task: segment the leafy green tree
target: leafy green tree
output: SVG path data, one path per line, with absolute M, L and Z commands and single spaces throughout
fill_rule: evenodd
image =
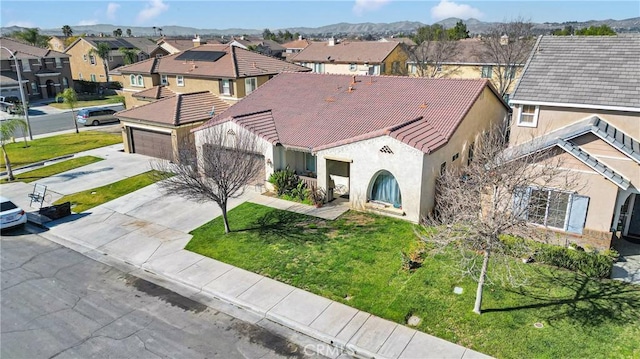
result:
M 605 24 L 599 26 L 591 26 L 587 28 L 579 29 L 575 31 L 575 35 L 598 36 L 612 36 L 618 34 L 609 26 Z
M 282 40 L 283 42 L 287 41 L 291 41 L 294 38 L 292 33 L 288 30 L 286 30 L 283 35 Z
M 128 28 L 127 30 L 126 28 L 126 33 L 128 37 L 131 37 L 132 35 L 132 30 Z
M 39 30 L 36 28 L 29 28 L 22 31 L 13 32 L 10 36 L 14 38 L 35 46 L 44 47 L 48 47 L 49 36 L 39 34 Z
M 416 44 L 421 44 L 426 41 L 436 41 L 447 40 L 449 39 L 449 35 L 442 25 L 437 24 L 423 26 L 418 28 L 416 34 L 413 39 Z
M 118 50 L 122 53 L 124 62 L 126 65 L 130 64 L 135 63 L 137 59 L 138 51 L 134 49 L 129 49 L 122 47 Z
M 447 30 L 448 35 L 450 39 L 456 40 L 469 38 L 469 32 L 465 23 L 461 20 L 459 20 L 453 28 Z
M 113 33 L 114 37 L 121 37 L 122 35 L 122 30 L 120 28 L 116 28 L 118 29 L 113 30 Z
M 65 37 L 69 37 L 73 35 L 73 31 L 71 27 L 68 25 L 64 25 L 61 29 Z
M 94 55 L 99 57 L 103 61 L 103 65 L 105 76 L 107 82 L 109 77 L 108 73 L 109 71 L 108 63 L 109 55 L 111 50 L 111 46 L 105 42 L 97 42 L 95 48 L 93 48 L 89 51 L 89 55 Z
M 79 133 L 78 127 L 75 114 L 74 109 L 78 101 L 76 92 L 71 88 L 66 88 L 63 92 L 59 93 L 56 97 L 56 101 L 61 99 L 64 103 L 68 105 L 71 110 L 72 117 L 75 127 L 76 133 Z
M 566 26 L 562 29 L 557 29 L 552 32 L 552 35 L 559 36 L 567 36 L 574 35 L 575 30 L 574 29 L 572 26 L 568 25 L 569 26 Z
M 262 33 L 263 39 L 268 40 L 266 39 L 271 39 L 274 35 L 267 27 L 266 29 L 264 29 Z
M 6 167 L 7 175 L 9 181 L 15 180 L 12 170 L 11 163 L 7 152 L 5 146 L 7 142 L 13 137 L 16 130 L 20 129 L 24 132 L 26 130 L 27 126 L 26 122 L 21 119 L 13 118 L 15 119 L 11 119 L 0 121 L 0 145 L 2 149 L 3 154 Z M 24 136 L 25 140 L 25 148 L 26 146 L 26 136 Z

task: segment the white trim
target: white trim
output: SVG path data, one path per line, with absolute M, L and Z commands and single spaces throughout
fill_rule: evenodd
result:
M 39 74 L 35 74 L 35 76 L 40 77 L 55 77 L 60 75 L 62 74 L 58 72 L 56 73 L 49 73 Z
M 538 123 L 539 111 L 539 106 L 535 106 L 535 108 L 533 118 L 533 122 L 529 123 L 525 122 L 522 122 L 522 120 L 523 110 L 525 105 L 519 107 L 517 122 L 517 126 L 522 127 L 536 128 Z M 527 106 L 534 106 L 532 105 L 526 105 Z
M 584 104 L 566 103 L 546 102 L 532 101 L 518 100 L 510 99 L 510 104 L 531 105 L 541 106 L 558 107 L 578 108 L 589 109 L 610 110 L 614 111 L 635 112 L 640 112 L 640 108 L 628 107 L 616 106 L 596 105 Z
M 172 135 L 174 129 L 170 128 L 162 127 L 159 125 L 157 127 L 151 124 L 141 123 L 135 122 L 140 120 L 125 118 L 127 117 L 119 118 L 123 127 L 144 130 L 150 130 L 154 132 L 158 132 L 167 135 Z
M 123 88 L 122 91 L 127 92 L 133 92 L 135 93 L 140 92 L 145 90 L 141 90 L 133 89 Z
M 180 87 L 184 87 L 185 86 L 185 82 L 184 77 L 183 75 L 176 75 L 176 86 Z

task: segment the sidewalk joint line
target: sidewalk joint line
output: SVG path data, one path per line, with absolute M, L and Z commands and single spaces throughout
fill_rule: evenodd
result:
M 398 356 L 398 357 L 402 356 L 402 355 L 409 345 L 418 332 L 417 329 L 416 331 L 415 329 L 413 334 L 407 343 Z M 463 352 L 463 356 L 464 358 L 464 354 Z
M 387 341 L 388 341 L 399 326 L 399 324 L 395 323 L 396 325 L 392 331 L 383 342 L 380 347 L 376 350 L 376 352 L 377 354 L 379 350 L 383 348 Z
M 253 284 L 251 285 L 246 289 L 234 297 L 237 298 L 238 298 L 247 291 L 254 286 L 260 282 L 265 278 L 264 276 L 260 276 L 260 279 Z M 252 273 L 254 272 L 249 272 Z
M 203 284 L 202 288 L 210 284 L 214 281 L 220 278 L 220 277 L 236 268 L 236 267 L 231 266 L 231 268 L 227 270 L 222 273 L 204 284 Z M 218 261 L 220 263 L 227 264 L 225 263 Z M 202 259 L 206 259 L 208 258 L 204 258 Z M 214 261 L 216 260 L 214 259 L 213 259 Z
M 326 308 L 324 308 L 322 312 L 318 314 L 318 316 L 312 320 L 309 324 L 309 328 L 320 316 L 322 316 L 327 309 L 336 301 L 331 300 L 329 304 Z
M 372 316 L 371 314 L 366 312 L 361 311 L 357 311 L 364 313 L 368 315 L 366 319 L 358 328 L 349 338 L 345 343 L 345 346 L 351 342 L 351 341 L 354 337 L 362 328 L 365 324 Z M 352 317 L 352 321 L 355 317 L 355 315 L 353 319 Z M 357 313 L 356 314 L 357 316 Z

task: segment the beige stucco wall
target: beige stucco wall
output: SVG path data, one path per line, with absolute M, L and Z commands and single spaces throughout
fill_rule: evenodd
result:
M 449 78 L 472 79 L 477 79 L 482 78 L 482 66 L 461 64 L 449 64 L 447 65 L 441 65 L 441 71 L 435 76 L 438 78 Z M 523 66 L 518 66 L 516 69 L 515 76 L 507 88 L 506 93 L 511 93 L 515 86 L 523 71 Z M 493 66 L 492 77 L 490 80 L 496 89 L 499 89 L 499 77 L 496 70 L 496 66 Z M 409 76 L 419 76 L 419 72 L 411 72 L 411 64 L 408 64 Z M 432 69 L 430 66 L 426 72 L 431 73 Z
M 371 64 L 365 65 L 362 63 L 356 64 L 356 70 L 352 71 L 350 69 L 350 64 L 342 63 L 324 63 L 324 73 L 331 74 L 361 75 L 368 74 L 368 70 L 371 65 L 376 67 L 374 75 L 380 75 L 380 64 Z M 307 63 L 306 66 L 313 69 L 313 63 Z
M 592 133 L 588 133 L 570 141 L 572 142 L 607 166 L 628 179 L 635 187 L 640 188 L 640 164 L 634 161 L 625 154 L 619 151 Z
M 125 97 L 126 108 L 131 108 L 139 106 L 145 104 L 149 103 L 148 101 L 140 100 L 131 96 L 136 93 L 152 87 L 158 85 L 159 81 L 159 75 L 144 74 L 140 74 L 143 76 L 143 86 L 132 86 L 130 80 L 130 74 L 123 74 L 113 79 L 120 82 L 123 84 L 123 89 L 120 94 Z
M 514 146 L 527 141 L 551 131 L 564 127 L 585 119 L 593 115 L 597 115 L 608 123 L 630 136 L 638 140 L 640 139 L 640 113 L 616 111 L 593 110 L 589 109 L 566 108 L 543 106 L 539 107 L 538 122 L 536 127 L 525 127 L 518 125 L 518 119 L 523 106 L 519 105 L 513 105 L 513 117 L 511 123 L 511 129 L 510 146 Z
M 89 53 L 93 48 L 87 41 L 81 40 L 65 51 L 71 56 L 71 68 L 73 79 L 76 80 L 80 79 L 80 74 L 82 74 L 82 79 L 86 81 L 90 81 L 90 75 L 94 73 L 97 82 L 104 82 L 108 80 L 105 76 L 104 69 L 103 60 L 95 54 L 95 64 L 91 64 Z M 107 61 L 110 69 L 123 65 L 124 61 L 122 55 L 116 55 L 111 57 L 113 58 Z M 84 55 L 87 55 L 87 60 L 84 62 Z
M 406 75 L 406 62 L 408 58 L 408 54 L 403 50 L 401 46 L 396 46 L 392 52 L 383 60 L 384 65 L 384 75 Z M 396 71 L 394 71 L 393 65 L 394 61 L 398 63 Z

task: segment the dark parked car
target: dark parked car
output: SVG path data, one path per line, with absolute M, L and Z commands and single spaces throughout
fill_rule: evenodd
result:
M 88 109 L 82 109 L 78 111 L 76 118 L 78 123 L 88 127 L 90 125 L 95 126 L 105 123 L 118 122 L 119 120 L 114 115 L 117 111 L 107 108 L 92 108 Z

